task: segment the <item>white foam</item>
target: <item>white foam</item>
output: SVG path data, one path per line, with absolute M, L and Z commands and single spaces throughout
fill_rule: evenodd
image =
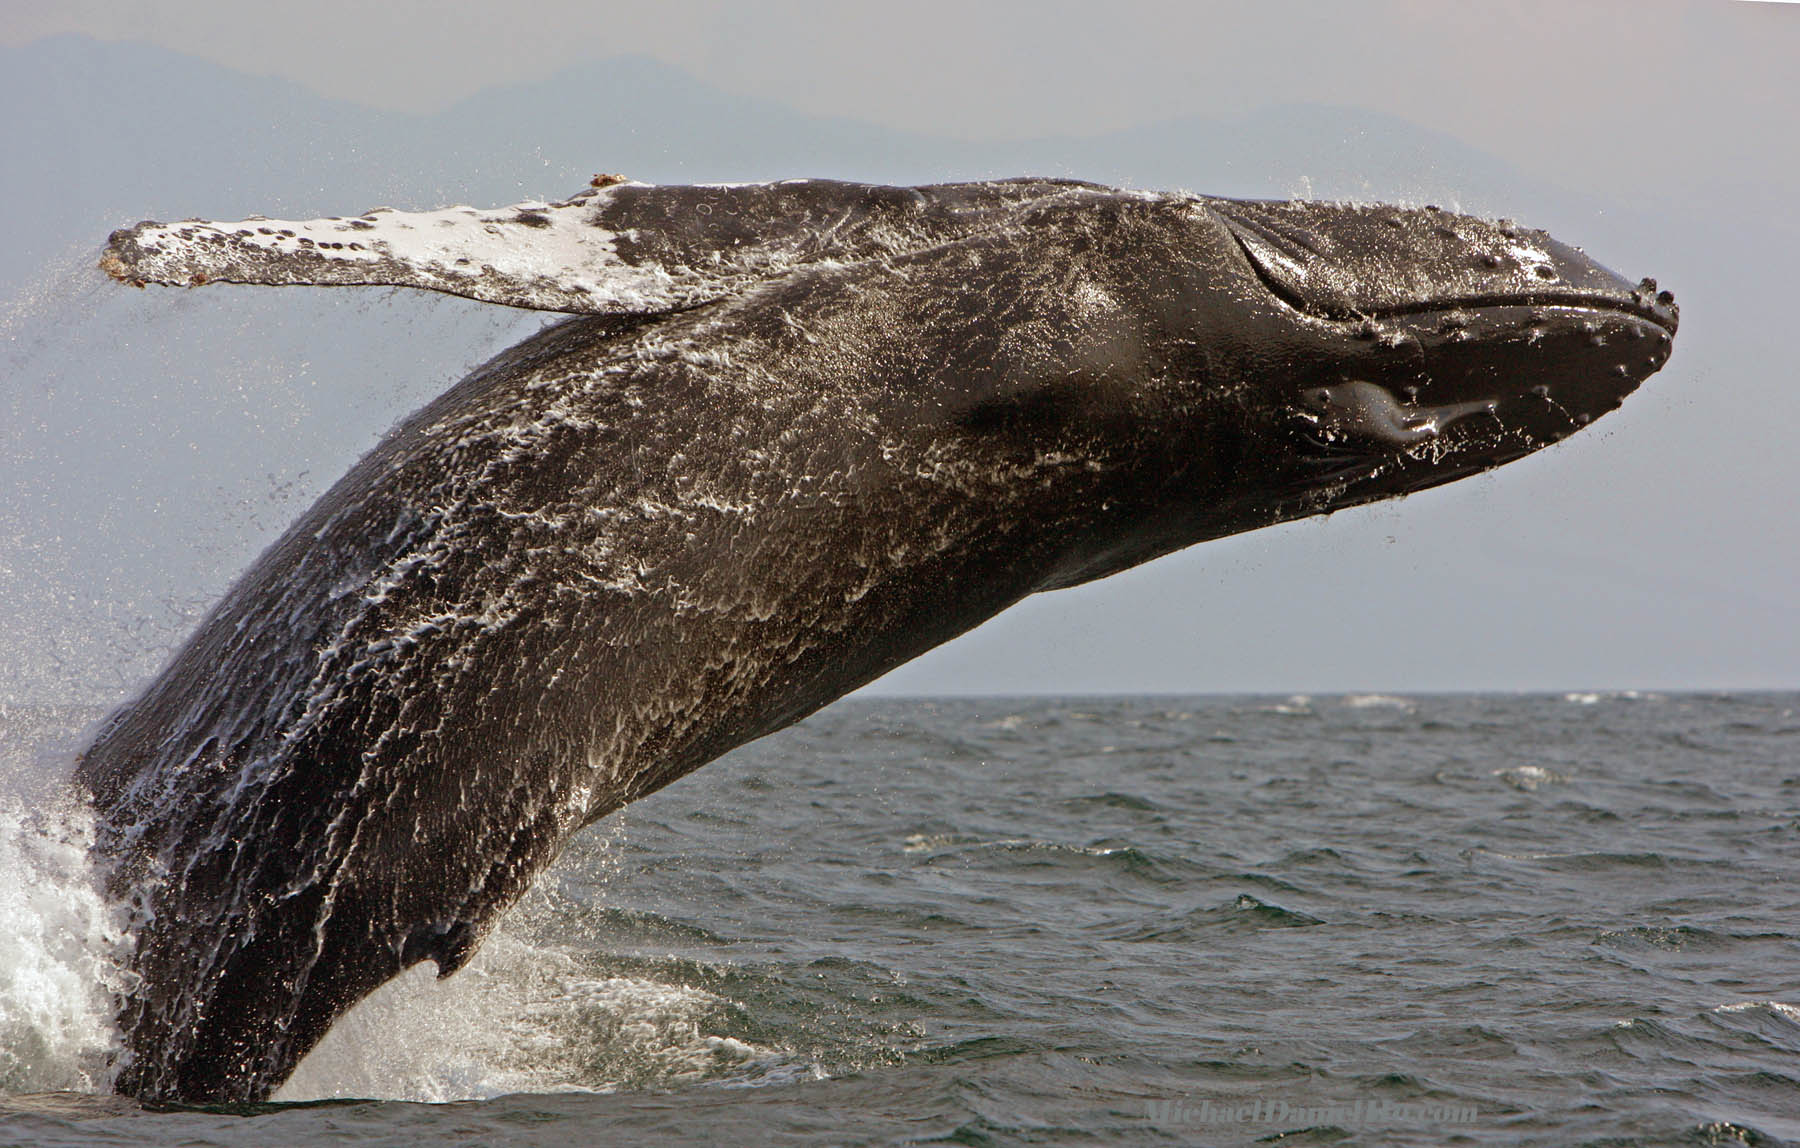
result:
M 99 892 L 88 860 L 94 829 L 90 810 L 59 782 L 38 773 L 14 771 L 0 782 L 0 1095 L 62 1090 L 88 1092 L 104 1089 L 117 1038 L 112 1022 L 124 948 L 121 920 Z M 0 720 L 0 736 L 13 734 L 13 723 Z M 6 757 L 12 758 L 18 746 L 7 736 Z
M 1532 792 L 1545 785 L 1563 782 L 1566 778 L 1540 766 L 1526 765 L 1493 771 L 1492 775 L 1500 778 L 1508 785 L 1525 792 Z
M 1664 696 L 1659 693 L 1627 689 L 1611 691 L 1581 691 L 1564 693 L 1563 700 L 1569 704 L 1592 705 L 1607 701 L 1645 701 L 1654 702 L 1664 700 Z
M 1719 1006 L 1712 1010 L 1717 1013 L 1728 1014 L 1743 1012 L 1760 1012 L 1765 1011 L 1789 1021 L 1800 1024 L 1800 1006 L 1773 1000 L 1764 1001 L 1745 1001 Z
M 1277 713 L 1286 715 L 1303 716 L 1313 715 L 1312 698 L 1308 695 L 1296 694 L 1290 696 L 1285 702 L 1259 707 L 1261 712 Z
M 583 906 L 561 900 L 559 872 L 578 872 L 584 885 L 604 884 L 620 865 L 622 828 L 616 821 L 612 835 L 580 834 L 557 865 L 543 875 L 464 969 L 439 981 L 432 963 L 421 964 L 377 990 L 338 1021 L 274 1098 L 283 1101 L 355 1097 L 431 1102 L 483 1099 L 514 1092 L 609 1091 L 707 1083 L 723 1086 L 758 1085 L 824 1074 L 810 1059 L 745 1042 L 725 1032 L 738 1006 L 703 988 L 621 971 L 589 942 L 571 942 L 570 914 L 583 915 Z
M 1354 694 L 1343 697 L 1343 706 L 1354 709 L 1389 708 L 1409 712 L 1416 710 L 1416 703 L 1405 697 L 1383 694 Z
M 500 932 L 490 939 L 469 966 L 452 977 L 438 981 L 430 964 L 420 965 L 386 985 L 342 1017 L 274 1098 L 283 1101 L 354 1097 L 436 1102 L 483 1099 L 514 1092 L 609 1091 L 712 1081 L 751 1085 L 771 1076 L 822 1075 L 810 1064 L 718 1031 L 733 1009 L 730 1002 L 705 989 L 638 976 L 590 975 L 576 955 Z

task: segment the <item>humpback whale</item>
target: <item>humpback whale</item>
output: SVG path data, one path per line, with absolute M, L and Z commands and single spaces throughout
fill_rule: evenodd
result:
M 224 1102 L 264 1098 L 354 1002 L 418 961 L 453 974 L 571 833 L 746 742 L 783 727 L 1035 592 L 1081 584 L 1201 541 L 1431 487 L 1545 448 L 1610 410 L 1669 358 L 1678 312 L 1653 281 L 1628 282 L 1542 232 L 1426 207 L 1231 200 L 1036 178 L 901 188 L 821 180 L 674 188 L 602 177 L 565 201 L 288 221 L 144 223 L 113 234 L 101 267 L 127 284 L 403 285 L 570 316 L 498 355 L 393 429 L 250 567 L 153 683 L 106 722 L 76 768 L 96 810 L 110 889 L 135 908 L 135 987 L 121 1003 L 117 1090 L 153 1101 Z

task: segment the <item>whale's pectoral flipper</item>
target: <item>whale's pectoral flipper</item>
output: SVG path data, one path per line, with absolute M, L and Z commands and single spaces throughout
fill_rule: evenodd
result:
M 591 224 L 592 208 L 580 200 L 560 204 L 530 203 L 494 210 L 454 207 L 422 213 L 379 208 L 360 216 L 293 221 L 253 217 L 240 222 L 185 221 L 169 224 L 146 222 L 113 233 L 100 265 L 108 274 L 126 283 L 197 286 L 213 282 L 271 285 L 418 287 L 495 303 L 549 311 L 584 312 L 667 310 L 682 303 L 681 291 L 664 269 L 626 266 L 614 253 L 615 235 Z
M 663 187 L 625 181 L 590 189 L 562 202 L 528 202 L 493 210 L 461 206 L 423 212 L 378 208 L 359 216 L 290 221 L 254 217 L 238 222 L 191 220 L 168 224 L 147 221 L 113 233 L 99 266 L 125 283 L 197 286 L 215 282 L 272 285 L 416 287 L 514 307 L 569 313 L 655 313 L 682 309 L 734 294 L 808 264 L 898 257 L 997 226 L 1022 208 L 1059 196 L 1118 196 L 1117 191 L 1071 181 L 1024 180 L 902 188 L 825 180 L 791 180 L 776 183 Z

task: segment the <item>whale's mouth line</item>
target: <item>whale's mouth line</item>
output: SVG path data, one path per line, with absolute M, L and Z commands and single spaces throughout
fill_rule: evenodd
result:
M 1374 320 L 1440 313 L 1472 312 L 1512 307 L 1555 308 L 1621 315 L 1652 324 L 1672 335 L 1675 329 L 1668 318 L 1647 307 L 1613 297 L 1589 295 L 1576 292 L 1529 292 L 1478 296 L 1396 305 L 1359 312 L 1328 314 L 1324 308 L 1314 308 L 1313 313 L 1341 322 L 1368 319 Z

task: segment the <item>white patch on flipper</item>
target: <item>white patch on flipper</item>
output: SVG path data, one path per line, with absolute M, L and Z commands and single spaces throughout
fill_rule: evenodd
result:
M 626 263 L 616 252 L 616 235 L 593 222 L 613 191 L 609 189 L 556 204 L 530 202 L 487 211 L 461 205 L 422 213 L 380 208 L 359 217 L 291 221 L 255 218 L 238 222 L 187 221 L 173 224 L 143 224 L 116 234 L 101 262 L 102 269 L 126 283 L 195 286 L 214 281 L 266 285 L 375 285 L 417 287 L 515 307 L 572 313 L 654 312 L 690 305 L 723 293 L 721 282 L 688 269 Z

